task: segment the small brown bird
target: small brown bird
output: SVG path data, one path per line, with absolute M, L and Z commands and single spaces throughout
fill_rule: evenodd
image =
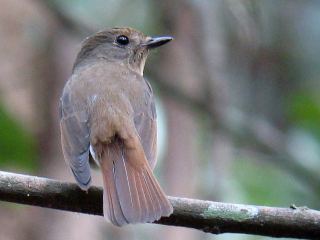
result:
M 60 102 L 61 121 L 60 122 L 62 147 L 64 156 L 80 188 L 87 191 L 91 181 L 89 158 L 92 157 L 100 167 L 102 171 L 104 186 L 103 204 L 104 216 L 114 224 L 119 226 L 131 223 L 153 222 L 163 216 L 169 216 L 173 210 L 172 206 L 152 173 L 156 160 L 156 113 L 153 94 L 150 84 L 143 77 L 143 71 L 149 50 L 160 46 L 172 40 L 170 36 L 151 37 L 131 28 L 113 28 L 109 30 L 99 32 L 85 40 L 75 62 L 72 75 L 65 85 Z

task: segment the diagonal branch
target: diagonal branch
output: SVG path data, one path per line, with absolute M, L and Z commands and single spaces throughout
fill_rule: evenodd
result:
M 173 197 L 169 198 L 174 208 L 174 212 L 170 217 L 162 218 L 156 223 L 165 225 L 180 226 L 202 230 L 202 231 L 216 234 L 225 233 L 240 233 L 279 237 L 286 237 L 320 239 L 320 212 L 303 207 L 279 208 L 259 206 L 234 204 L 215 202 Z M 49 179 L 5 172 L 0 171 L 0 200 L 49 208 L 98 215 L 103 215 L 102 200 L 102 189 L 98 187 L 91 187 L 88 192 L 84 192 L 73 183 L 66 183 Z

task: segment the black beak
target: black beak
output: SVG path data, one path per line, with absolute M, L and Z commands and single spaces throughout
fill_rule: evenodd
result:
M 158 37 L 153 37 L 147 42 L 143 44 L 142 45 L 142 46 L 146 46 L 149 50 L 150 49 L 156 48 L 165 44 L 171 41 L 172 39 L 173 41 L 173 37 L 169 36 L 162 36 Z

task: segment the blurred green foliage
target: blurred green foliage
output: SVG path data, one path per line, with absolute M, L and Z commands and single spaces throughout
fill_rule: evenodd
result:
M 301 166 L 310 170 L 310 174 L 317 174 L 320 169 L 320 98 L 315 89 L 319 89 L 320 60 L 319 56 L 320 18 L 320 1 L 219 1 L 203 1 L 191 0 L 189 12 L 184 15 L 185 19 L 195 13 L 199 14 L 199 28 L 209 23 L 216 12 L 204 11 L 202 9 L 213 9 L 219 7 L 223 24 L 222 28 L 225 32 L 219 30 L 215 24 L 209 28 L 218 39 L 210 39 L 210 47 L 219 48 L 219 38 L 230 44 L 230 56 L 236 70 L 234 81 L 230 85 L 238 93 L 234 96 L 235 107 L 246 109 L 255 109 L 256 113 L 264 116 L 266 120 L 272 122 L 274 116 L 281 116 L 279 129 L 284 134 L 289 154 L 297 157 Z M 319 208 L 319 195 L 310 190 L 310 186 L 293 174 L 290 167 L 280 167 L 277 162 L 259 159 L 259 149 L 255 160 L 247 156 L 237 156 L 231 164 L 231 174 L 225 174 L 231 178 L 222 179 L 222 189 L 220 198 L 229 202 L 288 207 L 291 203 L 297 206 L 307 205 L 312 208 Z M 168 29 L 161 30 L 171 20 L 165 18 L 155 1 L 139 0 L 134 1 L 124 0 L 90 0 L 48 0 L 47 3 L 56 5 L 61 13 L 67 16 L 80 26 L 85 26 L 94 31 L 114 26 L 131 26 L 149 34 L 167 33 Z M 0 168 L 17 168 L 32 172 L 38 168 L 35 138 L 0 106 Z M 196 193 L 194 197 L 203 198 L 203 195 L 210 197 L 215 194 L 213 187 L 213 171 L 216 167 L 211 161 L 211 149 L 214 136 L 208 126 L 212 127 L 212 120 L 200 114 L 197 119 L 199 127 L 199 137 L 194 141 L 199 149 L 198 161 L 200 172 L 193 177 L 199 181 L 197 191 L 205 193 L 201 196 Z M 257 236 L 226 234 L 219 236 L 205 235 L 205 239 L 270 239 Z M 165 132 L 165 121 L 159 116 L 159 128 Z M 224 66 L 232 81 L 232 64 Z M 172 7 L 177 6 L 177 13 L 181 10 L 180 5 L 175 5 L 173 0 Z M 191 49 L 196 57 L 199 49 Z M 199 41 L 208 40 L 200 34 Z M 191 39 L 176 39 L 177 43 Z M 214 62 L 217 56 L 213 56 L 210 60 Z M 281 109 L 285 98 L 285 109 Z M 160 115 L 165 114 L 158 108 Z M 222 54 L 222 59 L 229 57 Z M 240 128 L 236 131 L 245 131 Z M 229 48 L 227 44 L 222 47 Z M 199 113 L 194 109 L 195 115 Z M 267 157 L 273 158 L 274 154 Z M 233 141 L 237 143 L 236 137 Z
M 242 158 L 236 160 L 232 166 L 234 175 L 242 189 L 241 190 L 247 204 L 290 207 L 291 203 L 297 205 L 295 206 L 310 205 L 314 204 L 311 201 L 312 195 L 306 187 L 301 184 L 298 179 L 287 173 L 275 165 L 268 162 L 255 161 L 254 159 Z
M 288 119 L 292 121 L 293 124 L 297 125 L 297 126 L 313 133 L 317 138 L 320 142 L 320 100 L 318 96 L 309 91 L 303 91 L 298 93 L 293 94 L 288 100 L 287 109 Z
M 0 166 L 2 169 L 11 168 L 21 169 L 32 172 L 36 170 L 37 168 L 35 141 L 32 135 L 11 116 L 8 113 L 4 108 L 4 107 L 0 105 Z

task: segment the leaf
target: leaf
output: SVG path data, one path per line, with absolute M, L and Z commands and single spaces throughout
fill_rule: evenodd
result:
M 20 168 L 29 171 L 35 171 L 37 167 L 36 157 L 35 140 L 31 134 L 25 129 L 13 118 L 6 112 L 4 108 L 0 104 L 0 168 Z

